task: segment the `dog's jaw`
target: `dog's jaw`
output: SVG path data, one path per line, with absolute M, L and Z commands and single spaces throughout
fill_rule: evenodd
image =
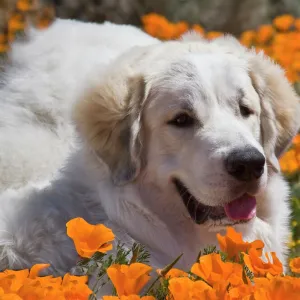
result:
M 195 260 L 200 250 L 209 245 L 217 245 L 216 232 L 224 234 L 226 229 L 225 225 L 209 222 L 204 225 L 198 225 L 194 223 L 185 211 L 185 208 L 178 195 L 174 194 L 174 187 L 161 189 L 146 181 L 137 179 L 137 181 L 121 188 L 117 189 L 103 181 L 98 183 L 99 195 L 106 193 L 102 199 L 111 199 L 110 203 L 103 203 L 109 220 L 113 223 L 118 239 L 122 240 L 130 238 L 145 245 L 152 255 L 151 263 L 156 267 L 163 267 L 180 254 L 185 254 L 178 266 L 187 270 Z M 259 195 L 258 200 L 259 204 L 256 217 L 247 223 L 234 225 L 237 231 L 242 232 L 244 239 L 250 241 L 260 238 L 265 244 L 265 251 L 276 251 L 279 258 L 285 262 L 285 243 L 288 237 L 288 227 L 287 222 L 289 211 L 287 202 L 288 190 L 286 183 L 279 175 L 272 175 L 264 192 Z M 281 202 L 285 207 L 281 210 L 288 212 L 284 215 L 278 212 L 273 215 L 266 216 L 264 206 Z M 273 190 L 274 185 L 282 190 L 275 196 Z

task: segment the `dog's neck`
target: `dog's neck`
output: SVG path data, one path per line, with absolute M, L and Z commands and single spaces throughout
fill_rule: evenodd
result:
M 209 232 L 207 228 L 197 225 L 189 218 L 183 214 L 184 207 L 179 196 L 174 194 L 173 187 L 162 190 L 158 188 L 150 182 L 137 180 L 136 182 L 120 187 L 114 186 L 109 178 L 98 182 L 97 192 L 113 229 L 125 231 L 136 241 L 146 246 L 151 254 L 151 264 L 160 268 L 169 263 L 183 252 L 185 254 L 177 266 L 187 269 L 195 261 L 200 250 L 209 245 L 216 244 L 216 232 Z M 124 240 L 124 236 L 122 232 L 118 235 L 119 240 Z M 107 204 L 108 198 L 111 202 Z M 164 205 L 166 202 L 168 206 Z

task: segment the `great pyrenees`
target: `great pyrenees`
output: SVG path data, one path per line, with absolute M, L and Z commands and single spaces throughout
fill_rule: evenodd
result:
M 16 42 L 3 66 L 0 95 L 0 270 L 26 268 L 36 263 L 51 263 L 50 273 L 61 274 L 68 271 L 75 265 L 77 257 L 72 240 L 67 237 L 65 224 L 72 218 L 81 216 L 90 223 L 102 223 L 113 229 L 118 240 L 130 247 L 134 241 L 144 244 L 151 254 L 151 266 L 161 267 L 169 263 L 181 253 L 185 253 L 177 266 L 186 269 L 194 262 L 200 249 L 208 245 L 216 244 L 216 232 L 223 232 L 229 224 L 242 233 L 246 240 L 261 239 L 265 244 L 265 251 L 276 251 L 280 259 L 285 261 L 289 228 L 289 187 L 280 173 L 278 160 L 299 128 L 299 100 L 280 67 L 262 54 L 245 48 L 230 35 L 209 42 L 190 32 L 177 41 L 160 42 L 134 27 L 106 23 L 99 25 L 67 20 L 58 20 L 48 29 L 41 32 L 30 30 L 26 39 Z

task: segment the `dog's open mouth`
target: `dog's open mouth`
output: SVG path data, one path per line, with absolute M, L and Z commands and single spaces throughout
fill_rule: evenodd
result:
M 208 219 L 215 220 L 220 220 L 227 217 L 233 221 L 233 223 L 236 223 L 248 221 L 253 218 L 256 214 L 256 201 L 255 197 L 245 194 L 238 198 L 228 203 L 223 206 L 211 206 L 205 205 L 201 203 L 194 197 L 180 180 L 174 179 L 173 181 L 179 194 L 183 201 L 189 213 L 191 218 L 198 224 L 204 224 Z

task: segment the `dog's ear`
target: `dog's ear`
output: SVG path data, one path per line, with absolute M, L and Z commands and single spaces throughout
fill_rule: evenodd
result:
M 262 142 L 268 161 L 276 172 L 280 170 L 278 159 L 291 143 L 292 139 L 299 129 L 300 123 L 300 105 L 299 98 L 291 85 L 286 78 L 283 70 L 264 55 L 262 53 L 256 54 L 253 53 L 252 58 L 250 61 L 250 76 L 254 87 L 260 98 L 261 108 L 261 130 Z
M 96 155 L 107 164 L 111 172 L 114 183 L 120 185 L 131 181 L 135 179 L 139 173 L 141 166 L 141 153 L 142 149 L 141 130 L 141 117 L 142 105 L 146 96 L 145 93 L 145 80 L 140 76 L 132 78 L 117 78 L 107 78 L 104 82 L 94 88 L 76 105 L 73 116 L 78 130 L 82 137 L 88 144 Z

